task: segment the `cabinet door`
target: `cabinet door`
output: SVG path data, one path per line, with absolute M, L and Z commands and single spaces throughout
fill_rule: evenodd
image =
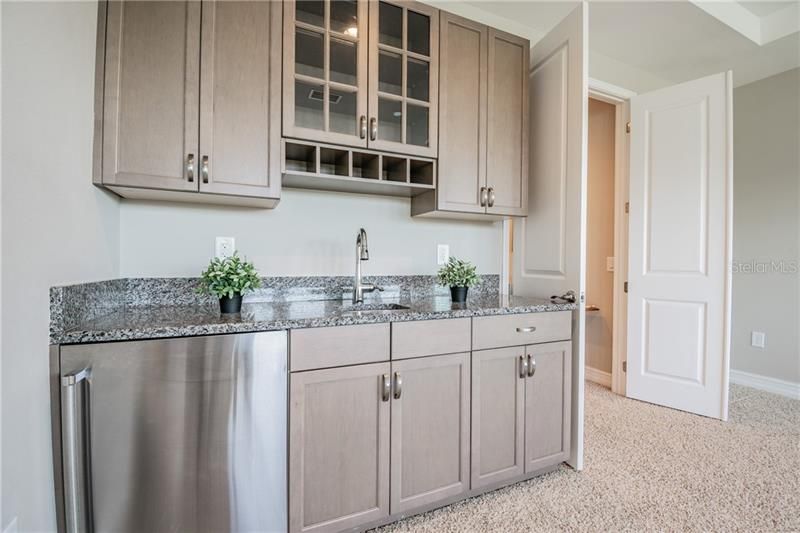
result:
M 455 354 L 403 360 L 392 364 L 394 395 L 392 403 L 391 428 L 391 514 L 399 513 L 466 492 L 469 488 L 470 404 L 470 353 Z
M 369 1 L 369 148 L 423 156 L 436 157 L 438 132 L 438 45 L 439 11 L 429 6 L 413 2 L 391 1 Z
M 524 404 L 525 381 L 522 366 L 525 356 L 524 346 L 472 352 L 472 410 L 471 485 L 472 489 L 499 482 L 523 474 Z
M 489 28 L 488 63 L 488 119 L 487 142 L 487 183 L 489 191 L 488 213 L 503 215 L 525 215 L 527 210 L 528 152 L 528 93 L 529 41 Z
M 532 472 L 567 460 L 570 452 L 571 374 L 571 341 L 528 346 L 526 350 L 529 357 L 532 376 L 527 379 L 525 394 L 525 472 Z
M 388 362 L 323 370 L 292 373 L 290 379 L 289 517 L 290 531 L 332 532 L 354 527 L 387 516 L 389 512 L 389 419 L 390 409 L 389 394 L 384 395 L 384 379 L 388 385 L 390 366 Z
M 200 4 L 192 1 L 140 1 L 108 2 L 103 125 L 103 184 L 184 191 L 197 191 L 197 184 L 200 36 Z
M 203 4 L 202 29 L 199 180 L 201 192 L 272 198 L 280 196 L 280 141 L 281 5 L 277 2 L 234 2 L 205 0 Z
M 481 197 L 482 188 L 486 186 L 486 138 L 488 27 L 442 11 L 440 26 L 440 65 L 439 124 L 440 132 L 437 195 L 437 209 L 449 211 L 483 213 L 485 209 Z
M 368 0 L 330 0 L 302 1 L 288 0 L 283 3 L 284 39 L 283 62 L 283 135 L 289 137 L 361 147 L 367 146 L 367 68 Z

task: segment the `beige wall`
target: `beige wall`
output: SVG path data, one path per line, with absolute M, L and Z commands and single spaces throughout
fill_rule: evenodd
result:
M 474 262 L 481 273 L 499 274 L 501 267 L 502 229 L 499 223 L 411 219 L 408 199 L 284 189 L 281 202 L 275 210 L 264 210 L 150 202 L 122 202 L 120 235 L 121 251 L 121 275 L 126 276 L 196 276 L 213 255 L 215 236 L 233 236 L 240 251 L 255 263 L 263 275 L 354 275 L 355 236 L 361 226 L 367 230 L 371 257 L 363 266 L 365 274 L 434 274 L 436 270 L 436 244 L 449 244 L 451 254 Z
M 800 383 L 800 346 L 798 340 L 800 325 L 800 276 L 797 271 L 800 247 L 800 68 L 734 89 L 734 262 L 767 264 L 782 261 L 792 273 L 773 271 L 757 273 L 735 272 L 733 278 L 732 369 Z M 762 349 L 750 347 L 750 335 L 753 330 L 766 332 L 766 347 Z
M 610 373 L 612 364 L 613 298 L 613 272 L 607 271 L 606 258 L 614 256 L 614 195 L 615 107 L 610 104 L 589 98 L 588 142 L 587 245 L 586 304 L 599 306 L 599 311 L 586 312 L 586 366 Z
M 2 511 L 0 530 L 16 517 L 19 531 L 52 531 L 55 527 L 48 377 L 48 290 L 51 285 L 115 277 L 118 272 L 119 247 L 118 200 L 90 185 L 96 14 L 95 3 L 24 3 L 2 2 L 2 285 Z

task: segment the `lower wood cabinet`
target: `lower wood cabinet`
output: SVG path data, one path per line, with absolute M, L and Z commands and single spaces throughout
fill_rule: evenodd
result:
M 473 353 L 472 378 L 472 489 L 498 483 L 560 463 L 568 458 L 570 449 L 571 341 L 477 351 Z
M 290 378 L 289 527 L 292 532 L 329 532 L 352 528 L 469 491 L 470 379 L 470 353 L 461 353 L 404 360 L 391 363 L 368 364 L 292 373 Z
M 525 378 L 520 375 L 520 364 L 525 358 L 525 347 L 512 347 L 473 352 L 472 371 L 472 459 L 471 480 L 473 489 L 499 482 L 522 475 L 524 471 L 524 459 L 523 452 L 524 438 Z
M 396 514 L 469 491 L 470 405 L 470 353 L 457 354 L 404 360 L 392 363 L 394 389 L 391 412 L 391 513 Z
M 463 345 L 471 330 L 457 319 L 394 326 L 392 361 L 353 363 L 387 357 L 389 331 L 386 325 L 353 326 L 292 331 L 289 423 L 289 531 L 294 532 L 330 532 L 357 529 L 425 509 L 513 481 L 568 459 L 570 448 L 571 341 L 560 341 L 437 355 L 419 355 Z M 544 336 L 553 328 L 539 317 L 519 317 L 526 325 L 536 318 Z M 494 341 L 480 333 L 485 342 L 506 342 L 502 335 Z M 324 364 L 349 365 L 314 370 Z
M 384 383 L 390 383 L 390 363 L 379 363 L 294 373 L 290 376 L 289 491 L 289 527 L 292 532 L 308 531 L 321 532 L 340 531 L 389 516 L 390 403 L 388 394 L 384 394 Z
M 571 341 L 534 345 L 526 347 L 526 356 L 531 367 L 528 373 L 533 375 L 526 380 L 525 395 L 525 473 L 532 472 L 567 460 L 570 454 L 571 412 L 571 364 L 572 354 Z

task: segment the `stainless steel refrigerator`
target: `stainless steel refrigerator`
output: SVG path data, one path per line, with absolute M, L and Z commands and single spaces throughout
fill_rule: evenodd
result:
M 269 332 L 229 335 L 62 346 L 58 358 L 60 385 L 60 426 L 62 481 L 63 528 L 68 532 L 156 533 L 161 532 L 281 532 L 287 530 L 287 332 Z

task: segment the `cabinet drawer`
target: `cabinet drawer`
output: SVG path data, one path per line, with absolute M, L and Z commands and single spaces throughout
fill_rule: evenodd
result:
M 473 318 L 472 349 L 477 350 L 509 346 L 523 345 L 564 340 L 569 340 L 571 336 L 571 323 L 572 315 L 571 311 L 560 311 L 554 312 L 530 313 L 479 317 Z
M 290 330 L 290 371 L 297 371 L 357 364 L 388 361 L 390 344 L 389 323 Z
M 470 352 L 470 332 L 471 326 L 469 318 L 400 322 L 392 324 L 392 359 L 402 359 L 423 356 L 463 352 Z

